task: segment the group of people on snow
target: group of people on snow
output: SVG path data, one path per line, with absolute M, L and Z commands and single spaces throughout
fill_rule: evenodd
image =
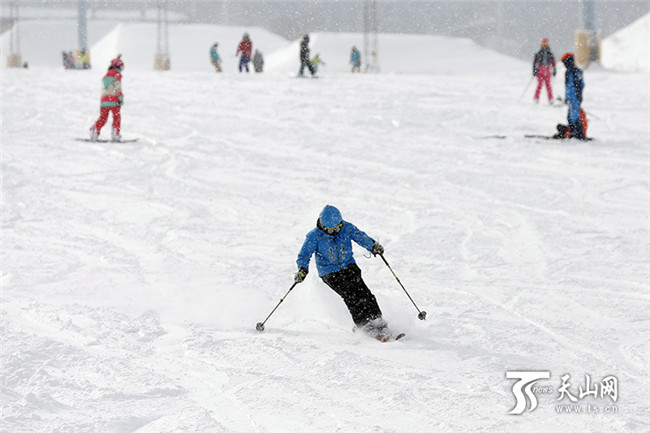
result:
M 575 55 L 569 52 L 563 55 L 561 60 L 565 67 L 565 96 L 564 101 L 568 106 L 567 120 L 569 125 L 557 124 L 557 133 L 552 136 L 556 139 L 574 138 L 583 140 L 587 139 L 587 128 L 588 124 L 585 111 L 581 108 L 584 85 L 583 72 L 575 63 Z M 543 37 L 540 49 L 535 54 L 533 61 L 533 76 L 537 78 L 538 85 L 534 94 L 534 101 L 538 104 L 542 87 L 546 87 L 548 98 L 550 104 L 554 103 L 551 81 L 551 76 L 556 76 L 556 62 L 550 47 L 549 39 Z
M 82 49 L 78 52 L 70 51 L 62 51 L 62 62 L 65 69 L 91 69 L 90 56 L 87 49 Z
M 567 53 L 562 56 L 561 60 L 565 67 L 565 96 L 564 101 L 568 106 L 567 125 L 557 124 L 557 133 L 552 138 L 562 139 L 566 138 L 587 139 L 587 119 L 585 111 L 581 108 L 584 85 L 583 71 L 575 65 L 574 53 Z M 96 140 L 107 120 L 110 111 L 113 115 L 112 140 L 120 140 L 120 108 L 123 103 L 123 96 L 121 88 L 121 75 L 124 65 L 120 54 L 118 57 L 112 60 L 107 73 L 102 80 L 103 86 L 100 104 L 100 117 L 90 129 L 91 140 Z M 548 38 L 543 38 L 540 47 L 533 60 L 533 76 L 537 78 L 538 83 L 533 99 L 538 104 L 542 88 L 546 87 L 549 103 L 554 102 L 551 81 L 551 76 L 557 75 L 556 62 Z M 238 70 L 249 72 L 249 63 L 252 59 L 255 72 L 263 72 L 264 59 L 258 49 L 252 57 L 253 45 L 249 35 L 245 33 L 237 48 L 235 55 L 240 55 Z M 305 34 L 299 44 L 300 69 L 298 75 L 304 76 L 305 67 L 314 77 L 320 64 L 324 64 L 318 54 L 310 59 L 309 35 Z M 361 72 L 361 52 L 353 45 L 350 55 L 351 72 Z M 210 59 L 217 72 L 222 72 L 221 58 L 217 51 L 218 43 L 216 42 L 210 47 Z M 63 58 L 66 68 L 73 67 L 69 53 L 63 52 Z M 81 63 L 85 67 L 89 67 L 89 61 Z
M 264 61 L 262 53 L 257 48 L 252 56 L 251 55 L 253 51 L 252 42 L 248 33 L 245 33 L 236 50 L 235 56 L 240 56 L 238 68 L 240 73 L 244 71 L 249 72 L 249 64 L 252 60 L 254 72 L 263 73 Z M 216 42 L 210 47 L 210 60 L 215 69 L 218 73 L 222 72 L 221 62 L 221 58 L 217 51 L 218 43 Z

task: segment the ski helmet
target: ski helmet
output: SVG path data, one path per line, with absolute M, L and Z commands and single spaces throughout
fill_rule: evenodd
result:
M 562 56 L 561 60 L 565 66 L 565 67 L 569 68 L 573 68 L 575 65 L 574 54 L 572 53 L 566 53 Z
M 340 211 L 336 207 L 329 205 L 324 207 L 319 216 L 318 222 L 321 228 L 329 234 L 336 234 L 340 231 L 342 224 L 342 217 Z
M 122 70 L 124 67 L 124 63 L 121 59 L 121 54 L 119 54 L 115 59 L 111 60 L 111 62 L 110 66 Z
M 541 45 L 544 46 L 549 46 L 549 39 L 547 38 L 543 38 L 541 41 Z
M 567 52 L 561 58 L 561 59 L 563 62 L 568 59 L 573 57 L 574 56 L 573 53 Z

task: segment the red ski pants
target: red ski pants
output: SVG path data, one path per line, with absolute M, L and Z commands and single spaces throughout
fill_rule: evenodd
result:
M 106 123 L 108 118 L 109 112 L 112 112 L 113 116 L 113 123 L 112 127 L 115 129 L 117 134 L 120 134 L 121 122 L 120 106 L 113 106 L 109 107 L 100 107 L 100 115 L 98 120 L 96 121 L 95 126 L 98 135 L 103 127 Z
M 534 95 L 534 99 L 537 100 L 539 99 L 541 90 L 544 84 L 546 85 L 549 101 L 553 101 L 553 95 L 551 85 L 551 66 L 539 66 L 537 74 L 538 85 L 536 91 Z

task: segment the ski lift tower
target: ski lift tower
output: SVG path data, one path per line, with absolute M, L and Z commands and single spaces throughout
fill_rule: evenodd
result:
M 9 5 L 10 9 L 10 19 L 12 24 L 10 31 L 10 51 L 7 57 L 7 67 L 22 67 L 22 56 L 20 55 L 18 17 L 18 0 L 15 0 Z
M 76 57 L 79 64 L 83 69 L 90 69 L 90 54 L 88 50 L 88 45 L 87 4 L 87 0 L 78 0 L 78 51 Z
M 164 71 L 170 69 L 169 44 L 168 41 L 169 40 L 168 25 L 168 9 L 167 0 L 158 0 L 158 7 L 157 32 L 157 46 L 154 61 L 154 70 L 159 70 Z
M 576 63 L 584 67 L 588 66 L 591 61 L 600 61 L 600 43 L 599 36 L 596 31 L 595 18 L 594 0 L 579 0 L 581 7 L 581 29 L 576 31 L 575 40 Z
M 377 5 L 377 0 L 364 0 L 364 35 L 363 39 L 364 45 L 364 50 L 363 54 L 365 58 L 365 64 L 364 71 L 378 73 L 380 69 L 378 57 L 378 42 Z

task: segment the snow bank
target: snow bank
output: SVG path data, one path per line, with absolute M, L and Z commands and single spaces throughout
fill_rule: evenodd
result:
M 650 12 L 631 24 L 615 33 L 602 41 L 601 50 L 601 63 L 604 67 L 622 71 L 641 72 L 650 72 Z

